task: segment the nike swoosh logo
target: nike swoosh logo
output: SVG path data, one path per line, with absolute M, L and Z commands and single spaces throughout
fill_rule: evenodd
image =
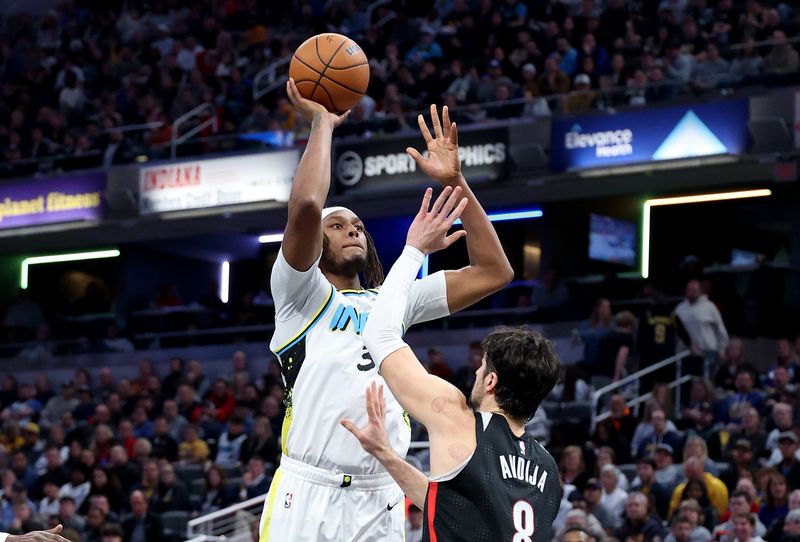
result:
M 390 504 L 387 504 L 387 510 L 390 511 L 399 503 L 395 503 L 394 505 Z

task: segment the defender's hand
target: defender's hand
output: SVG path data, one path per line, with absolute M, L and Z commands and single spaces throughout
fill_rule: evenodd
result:
M 448 107 L 444 105 L 441 125 L 439 118 L 436 105 L 432 104 L 430 108 L 435 137 L 431 136 L 430 132 L 422 115 L 418 115 L 418 123 L 427 147 L 428 156 L 424 157 L 414 148 L 408 147 L 406 151 L 416 162 L 419 168 L 427 175 L 445 186 L 452 185 L 458 182 L 461 178 L 460 160 L 458 154 L 458 138 L 456 124 L 450 122 Z
M 376 457 L 392 451 L 385 426 L 385 420 L 386 406 L 383 394 L 383 385 L 378 386 L 374 381 L 366 388 L 366 408 L 368 415 L 368 421 L 367 425 L 359 429 L 351 420 L 341 420 L 340 424 L 356 437 L 364 450 Z
M 58 534 L 63 530 L 61 523 L 55 527 L 49 530 L 35 531 L 20 535 L 10 535 L 6 538 L 8 542 L 70 542 L 66 539 Z
M 350 110 L 340 115 L 334 113 L 330 113 L 323 105 L 308 99 L 302 97 L 296 86 L 294 80 L 290 78 L 286 84 L 287 97 L 299 115 L 313 123 L 317 113 L 322 120 L 331 122 L 332 127 L 337 127 L 343 123 L 350 114 Z
M 453 188 L 446 186 L 431 208 L 432 188 L 427 188 L 420 209 L 409 229 L 406 243 L 424 254 L 429 254 L 448 247 L 466 235 L 466 231 L 460 230 L 448 236 L 448 232 L 454 223 L 460 216 L 468 202 L 467 198 L 460 198 L 462 187 Z

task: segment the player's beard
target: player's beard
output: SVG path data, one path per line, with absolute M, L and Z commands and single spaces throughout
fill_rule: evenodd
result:
M 323 270 L 338 276 L 352 277 L 364 272 L 367 267 L 367 260 L 366 255 L 357 255 L 347 259 L 340 255 L 339 259 L 330 249 L 327 236 L 323 236 L 323 248 L 319 267 Z
M 482 391 L 479 387 L 481 381 L 477 378 L 470 394 L 469 400 L 470 404 L 475 410 L 479 410 L 481 404 L 483 399 L 484 395 Z

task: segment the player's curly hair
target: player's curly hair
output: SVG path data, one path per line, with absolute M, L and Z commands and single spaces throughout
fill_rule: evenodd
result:
M 499 407 L 513 419 L 527 421 L 533 417 L 538 407 L 558 381 L 560 370 L 560 360 L 549 340 L 540 333 L 523 326 L 518 328 L 507 327 L 498 329 L 491 333 L 482 343 L 486 359 L 487 371 L 496 373 L 498 381 L 495 391 L 495 399 Z

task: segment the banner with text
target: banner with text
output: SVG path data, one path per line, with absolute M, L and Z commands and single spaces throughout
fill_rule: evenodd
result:
M 357 188 L 382 188 L 406 186 L 430 181 L 428 177 L 418 169 L 416 163 L 404 150 L 408 147 L 413 147 L 422 152 L 426 149 L 421 135 L 362 141 L 337 145 L 334 166 L 334 177 L 339 192 Z M 506 128 L 488 128 L 480 130 L 459 130 L 459 153 L 462 171 L 467 180 L 481 178 L 492 180 L 501 179 L 507 175 L 509 167 L 508 137 Z
M 287 202 L 289 198 L 292 179 L 299 162 L 300 150 L 292 150 L 231 157 L 187 161 L 144 167 L 139 171 L 139 208 L 141 214 L 147 214 L 267 201 Z
M 749 105 L 747 100 L 729 100 L 623 112 L 611 115 L 592 115 L 553 119 L 551 131 L 551 170 L 558 171 L 587 168 L 615 166 L 634 163 L 678 159 L 725 154 L 736 155 L 747 149 L 748 135 Z
M 106 179 L 103 171 L 102 172 L 78 173 L 56 178 L 30 179 L 20 182 L 7 183 L 0 184 L 0 229 L 4 229 L 47 224 L 99 219 L 105 211 L 104 192 L 106 188 Z

